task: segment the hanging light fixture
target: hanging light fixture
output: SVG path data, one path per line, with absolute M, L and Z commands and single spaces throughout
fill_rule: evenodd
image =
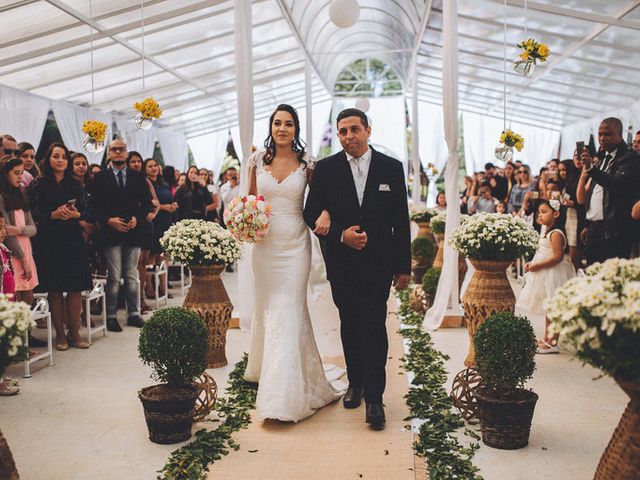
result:
M 107 130 L 107 126 L 104 122 L 93 120 L 88 120 L 83 123 L 82 131 L 86 136 L 83 142 L 83 149 L 88 153 L 98 154 L 104 151 Z M 91 80 L 91 108 L 93 111 L 95 102 L 94 89 L 94 59 L 93 36 L 93 27 L 89 24 L 90 32 L 90 52 L 91 66 L 90 70 Z M 93 20 L 92 9 L 92 0 L 89 0 L 89 17 Z
M 360 7 L 357 0 L 332 0 L 329 9 L 329 16 L 332 22 L 339 28 L 347 28 L 353 26 L 359 18 L 360 12 Z
M 513 63 L 513 67 L 516 72 L 526 77 L 532 74 L 534 71 L 538 60 L 545 62 L 550 54 L 551 53 L 549 48 L 546 44 L 538 42 L 532 38 L 528 38 L 527 29 L 527 0 L 524 0 L 524 40 L 516 45 L 522 51 Z

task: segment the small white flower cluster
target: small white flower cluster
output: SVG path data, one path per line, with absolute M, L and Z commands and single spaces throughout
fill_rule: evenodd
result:
M 31 312 L 29 306 L 23 302 L 15 302 L 5 295 L 0 293 L 0 372 L 14 360 L 20 360 L 24 358 L 28 355 L 28 349 L 25 343 L 27 335 L 31 328 L 35 326 L 35 322 L 31 318 Z
M 430 223 L 433 233 L 444 233 L 446 225 L 446 220 L 447 218 L 446 211 L 439 211 L 435 216 L 431 218 Z M 470 218 L 469 215 L 461 214 L 460 217 L 460 224 L 462 225 Z
M 480 260 L 515 260 L 519 258 L 528 258 L 535 253 L 539 239 L 537 232 L 522 219 L 508 215 L 492 213 L 480 213 L 470 217 L 455 230 L 450 237 L 450 242 L 454 248 L 468 258 Z
M 416 223 L 429 222 L 432 217 L 436 216 L 440 212 L 434 208 L 421 208 L 423 209 L 418 209 L 410 211 L 410 219 Z
M 637 333 L 640 329 L 640 259 L 628 260 L 615 258 L 588 268 L 586 277 L 576 277 L 570 280 L 550 299 L 545 302 L 547 316 L 551 322 L 552 331 L 561 335 L 564 340 L 575 346 L 579 356 L 589 356 L 592 351 L 604 348 L 614 334 L 625 335 Z M 623 354 L 622 348 L 613 348 L 612 355 Z M 633 355 L 639 355 L 637 351 Z
M 240 246 L 236 239 L 226 230 L 217 223 L 201 220 L 183 220 L 173 225 L 168 229 L 160 240 L 163 250 L 173 261 L 187 265 L 200 265 L 204 266 L 219 265 L 231 265 L 240 258 Z

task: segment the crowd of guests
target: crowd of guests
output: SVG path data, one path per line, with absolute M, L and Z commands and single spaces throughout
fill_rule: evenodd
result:
M 82 312 L 82 293 L 93 288 L 95 277 L 106 274 L 106 298 L 107 330 L 114 332 L 123 331 L 117 317 L 122 282 L 127 314 L 127 326 L 140 327 L 144 324 L 141 316 L 151 310 L 145 299 L 155 297 L 153 270 L 164 260 L 160 239 L 173 222 L 185 219 L 204 219 L 221 223 L 224 206 L 239 193 L 238 171 L 231 167 L 220 176 L 221 186 L 215 184 L 212 172 L 192 166 L 183 174 L 170 165 L 162 168 L 154 158 L 143 159 L 139 152 L 129 151 L 124 140 L 115 139 L 108 146 L 106 167 L 90 163 L 82 152 L 71 152 L 61 143 L 52 143 L 38 162 L 34 147 L 26 142 L 19 143 L 12 135 L 5 134 L 0 137 L 0 258 L 2 262 L 2 292 L 30 305 L 34 305 L 34 293 L 46 293 L 55 332 L 55 349 L 65 351 L 72 347 L 86 350 L 91 345 L 80 336 Z M 14 382 L 0 381 L 0 395 L 15 394 L 18 390 Z M 46 343 L 30 335 L 29 347 L 45 347 Z M 165 295 L 164 285 L 159 285 L 160 294 Z

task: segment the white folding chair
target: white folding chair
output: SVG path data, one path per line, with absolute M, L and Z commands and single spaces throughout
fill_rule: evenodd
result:
M 48 358 L 49 360 L 48 366 L 53 366 L 52 328 L 51 319 L 48 302 L 45 298 L 39 298 L 31 312 L 31 317 L 33 321 L 45 318 L 47 327 L 47 350 L 32 357 L 24 361 L 24 373 L 23 377 L 28 378 L 32 376 L 31 374 L 30 367 L 32 363 Z M 28 347 L 28 334 L 25 338 L 25 343 Z
M 189 268 L 182 264 L 173 264 L 180 267 L 180 276 L 181 296 L 185 296 L 187 290 L 191 287 L 192 283 L 192 273 Z M 184 272 L 188 272 L 188 283 L 185 279 L 186 277 Z
M 161 264 L 155 266 L 153 273 L 155 288 L 155 298 L 156 308 L 160 308 L 160 301 L 163 300 L 165 305 L 168 303 L 168 269 L 166 261 L 162 260 Z M 164 290 L 164 294 L 160 296 L 160 285 L 161 277 L 163 277 Z
M 92 290 L 83 292 L 81 297 L 84 304 L 84 319 L 86 323 L 88 332 L 88 342 L 92 344 L 92 335 L 102 332 L 105 337 L 107 334 L 106 297 L 104 284 L 100 281 L 94 281 L 94 286 Z M 91 324 L 91 301 L 97 300 L 101 307 L 101 323 L 93 328 Z

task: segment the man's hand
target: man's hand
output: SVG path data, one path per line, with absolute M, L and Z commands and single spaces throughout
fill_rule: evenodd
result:
M 589 170 L 592 166 L 593 164 L 598 162 L 599 158 L 595 157 L 592 158 L 588 150 L 583 150 L 583 151 L 580 158 L 581 163 L 584 169 Z
M 128 230 L 132 230 L 136 228 L 137 224 L 137 219 L 134 215 L 127 224 Z
M 408 287 L 410 280 L 410 275 L 408 274 L 397 274 L 395 275 L 394 276 L 394 281 L 393 283 L 396 290 L 398 291 L 406 289 Z
M 128 223 L 123 220 L 122 218 L 118 217 L 110 217 L 107 222 L 108 226 L 109 226 L 115 230 L 121 232 L 125 232 L 129 230 Z
M 359 233 L 356 231 L 360 230 L 360 226 L 356 225 L 348 228 L 343 231 L 343 243 L 349 247 L 358 250 L 362 250 L 366 246 L 367 242 L 367 235 L 365 232 Z

